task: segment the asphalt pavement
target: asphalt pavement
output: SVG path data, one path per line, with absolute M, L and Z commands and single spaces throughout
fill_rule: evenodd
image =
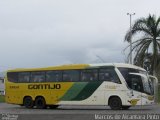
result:
M 60 106 L 56 109 L 38 109 L 34 108 L 32 109 L 28 109 L 24 107 L 17 105 L 13 105 L 4 103 L 0 103 L 0 120 L 4 120 L 8 119 L 9 120 L 112 120 L 110 119 L 116 120 L 120 119 L 127 120 L 131 120 L 136 119 L 141 120 L 145 119 L 152 120 L 159 120 L 160 118 L 160 105 L 144 106 L 138 106 L 132 107 L 128 110 L 112 110 L 107 106 Z

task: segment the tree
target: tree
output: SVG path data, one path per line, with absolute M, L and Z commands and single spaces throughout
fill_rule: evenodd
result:
M 128 42 L 134 37 L 136 37 L 134 42 L 132 42 L 132 47 L 133 45 L 132 51 L 136 52 L 135 53 L 135 56 L 134 61 L 135 61 L 140 65 L 138 66 L 143 66 L 144 61 L 146 56 L 146 53 L 147 55 L 149 50 L 152 55 L 152 56 L 150 60 L 151 66 L 151 70 L 154 75 L 156 75 L 156 70 L 159 63 L 158 56 L 159 56 L 160 48 L 160 17 L 156 18 L 156 16 L 154 15 L 150 15 L 146 18 L 141 18 L 135 21 L 135 22 L 132 27 L 131 32 L 131 34 L 129 30 L 126 34 L 125 37 L 125 41 L 129 41 Z M 137 35 L 139 36 L 136 36 Z

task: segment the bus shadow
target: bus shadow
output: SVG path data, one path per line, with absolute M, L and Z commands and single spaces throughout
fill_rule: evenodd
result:
M 154 109 L 155 108 L 149 107 L 150 108 L 146 107 L 141 107 L 143 108 L 139 107 L 131 107 L 130 109 L 124 110 L 125 109 L 119 110 L 113 110 L 108 107 L 102 107 L 96 106 L 98 107 L 88 106 L 89 107 L 83 106 L 60 106 L 57 108 L 52 109 L 48 107 L 44 109 L 37 109 L 36 107 L 32 108 L 26 108 L 23 106 L 15 106 L 17 107 L 13 107 L 13 109 L 18 109 L 33 110 L 50 110 L 48 111 L 52 110 L 55 111 L 53 110 L 59 111 L 57 110 L 65 111 L 66 110 L 71 111 L 75 110 L 73 111 L 79 111 L 80 110 L 84 111 L 91 110 L 89 111 L 93 111 L 97 110 L 95 111 L 99 110 L 102 111 L 100 110 L 107 111 L 125 111 L 123 112 L 128 111 L 135 111 L 139 112 L 142 111 L 140 112 L 145 111 L 150 111 Z
M 151 109 L 134 109 L 122 110 L 124 109 L 120 110 L 113 110 L 109 108 L 104 109 L 94 108 L 57 108 L 55 109 L 49 109 L 52 110 L 85 110 L 83 111 L 88 110 L 92 110 L 90 111 L 99 110 L 112 111 L 144 111 L 153 110 Z
M 144 106 L 140 107 L 141 106 L 132 107 L 126 110 L 125 109 L 117 110 L 113 110 L 109 108 L 111 107 L 107 106 L 59 106 L 59 107 L 55 109 L 56 111 L 56 109 L 59 110 L 100 110 L 115 111 L 131 111 L 129 110 L 134 111 L 144 111 L 153 110 L 153 108 L 152 107 L 148 107 Z

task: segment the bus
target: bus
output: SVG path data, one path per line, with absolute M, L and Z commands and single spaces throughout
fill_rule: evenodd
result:
M 61 105 L 108 105 L 111 109 L 115 110 L 122 109 L 128 109 L 132 106 L 141 105 L 150 105 L 154 104 L 154 87 L 152 83 L 146 70 L 140 67 L 134 65 L 121 63 L 103 63 L 98 64 L 77 64 L 65 65 L 50 67 L 43 68 L 19 69 L 7 70 L 5 78 L 5 101 L 10 104 L 15 104 L 24 106 L 27 108 L 31 108 L 35 107 L 41 109 L 48 107 L 54 109 Z

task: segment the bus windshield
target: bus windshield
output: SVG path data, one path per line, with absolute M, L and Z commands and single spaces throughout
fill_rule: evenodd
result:
M 145 93 L 150 95 L 153 94 L 153 90 L 152 90 L 153 88 L 150 81 L 149 80 L 147 74 L 147 72 L 145 71 L 140 70 L 131 68 L 118 68 L 122 75 L 126 81 L 127 84 L 129 88 L 134 90 L 137 91 Z M 141 74 L 145 76 L 145 77 L 140 76 L 139 74 Z M 138 74 L 133 74 L 136 73 Z

